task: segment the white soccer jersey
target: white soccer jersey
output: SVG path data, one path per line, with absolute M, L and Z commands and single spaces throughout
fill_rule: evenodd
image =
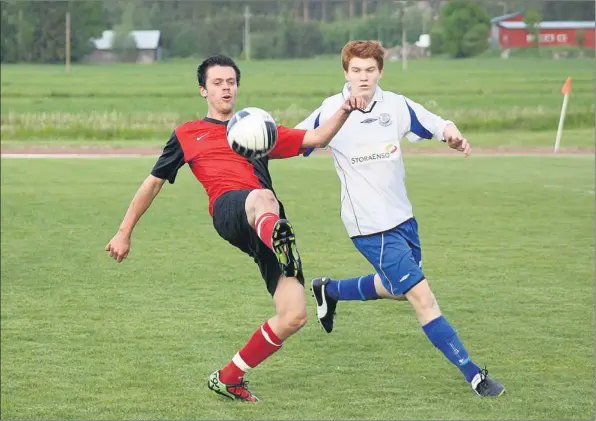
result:
M 405 172 L 401 152 L 400 141 L 405 137 L 411 142 L 434 138 L 443 140 L 443 132 L 446 126 L 451 123 L 428 111 L 421 105 L 401 95 L 377 88 L 370 104 L 364 112 L 353 111 L 347 121 L 328 146 L 332 154 L 336 170 L 341 183 L 341 218 L 350 237 L 379 233 L 393 228 L 412 217 L 412 206 L 407 196 L 405 184 Z M 321 124 L 337 111 L 350 94 L 350 87 L 347 83 L 341 93 L 325 99 L 320 107 L 296 127 L 303 129 L 311 129 Z

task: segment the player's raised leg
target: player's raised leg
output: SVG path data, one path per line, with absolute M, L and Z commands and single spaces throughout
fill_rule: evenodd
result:
M 294 230 L 290 222 L 286 219 L 280 217 L 280 210 L 278 201 L 274 194 L 270 189 L 253 190 L 248 196 L 246 200 L 246 212 L 249 224 L 255 229 L 260 239 L 270 248 L 274 251 L 281 266 L 284 276 L 302 278 L 301 262 L 299 253 L 297 248 Z
M 272 192 L 268 190 L 252 190 L 243 201 L 241 215 L 235 215 L 245 227 L 241 229 L 241 234 L 251 244 L 250 253 L 258 264 L 268 289 L 274 300 L 276 314 L 257 329 L 244 346 L 223 369 L 215 372 L 210 376 L 208 384 L 211 389 L 228 398 L 247 401 L 255 401 L 259 399 L 249 391 L 243 377 L 249 370 L 256 367 L 280 349 L 287 338 L 300 330 L 307 320 L 307 312 L 304 292 L 303 279 L 285 276 L 273 246 L 276 229 L 284 219 L 280 219 L 280 206 Z M 300 262 L 297 253 L 292 255 L 291 262 Z

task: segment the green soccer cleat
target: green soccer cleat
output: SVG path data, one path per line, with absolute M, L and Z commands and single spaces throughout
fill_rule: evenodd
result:
M 248 382 L 242 380 L 239 384 L 229 385 L 222 383 L 219 378 L 219 371 L 216 371 L 210 375 L 208 381 L 208 387 L 213 391 L 229 399 L 250 402 L 256 402 L 260 400 L 248 390 Z

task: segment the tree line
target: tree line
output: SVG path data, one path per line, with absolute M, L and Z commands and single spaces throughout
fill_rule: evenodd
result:
M 134 49 L 126 35 L 132 30 L 156 29 L 161 31 L 161 46 L 165 57 L 203 57 L 217 52 L 239 57 L 246 54 L 244 43 L 245 6 L 250 5 L 251 58 L 296 58 L 335 53 L 350 39 L 377 39 L 389 47 L 402 43 L 402 25 L 406 25 L 406 42 L 414 43 L 422 32 L 431 32 L 434 53 L 446 53 L 453 57 L 466 57 L 478 54 L 488 47 L 486 39 L 491 17 L 508 10 L 499 10 L 503 5 L 511 11 L 527 9 L 529 2 L 535 6 L 546 20 L 594 19 L 594 3 L 582 1 L 557 1 L 507 0 L 503 2 L 488 0 L 451 0 L 442 5 L 439 0 L 428 1 L 425 8 L 412 1 L 401 4 L 386 0 L 254 0 L 250 1 L 120 0 L 44 1 L 2 0 L 0 31 L 0 59 L 3 63 L 21 62 L 56 63 L 65 60 L 65 16 L 68 11 L 71 17 L 71 61 L 79 61 L 93 50 L 92 38 L 99 38 L 104 30 L 113 29 L 118 36 L 115 42 L 122 51 Z

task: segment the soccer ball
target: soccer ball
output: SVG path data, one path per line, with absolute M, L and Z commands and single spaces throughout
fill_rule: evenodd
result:
M 277 127 L 275 122 L 271 116 L 265 111 L 259 108 L 253 107 L 249 107 L 236 112 L 228 124 L 226 133 L 229 144 L 233 151 L 246 158 L 261 158 L 267 155 L 274 146 L 277 139 Z

